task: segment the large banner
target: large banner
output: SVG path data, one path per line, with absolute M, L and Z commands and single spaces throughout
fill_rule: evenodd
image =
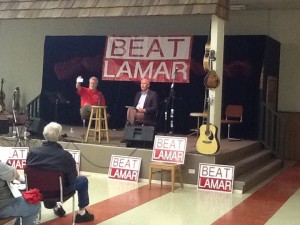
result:
M 189 83 L 189 77 L 191 57 L 192 40 L 192 36 L 153 36 L 149 37 L 137 36 L 108 36 L 107 39 L 105 52 L 104 56 L 102 76 L 102 80 L 129 81 L 138 81 L 143 78 L 147 78 L 151 81 L 162 82 Z

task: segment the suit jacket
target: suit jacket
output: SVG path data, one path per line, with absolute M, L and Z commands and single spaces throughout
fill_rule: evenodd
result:
M 144 109 L 146 110 L 145 117 L 145 125 L 155 125 L 156 121 L 156 116 L 158 108 L 158 95 L 156 92 L 149 89 L 148 90 L 144 105 Z M 132 106 L 136 107 L 139 101 L 142 92 L 141 91 L 137 93 L 134 100 L 134 105 Z

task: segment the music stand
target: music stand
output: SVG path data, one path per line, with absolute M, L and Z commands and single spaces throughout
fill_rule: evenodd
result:
M 62 93 L 63 92 L 45 92 L 45 94 L 52 104 L 55 104 L 55 116 L 54 121 L 57 122 L 57 116 L 58 104 L 68 104 L 69 102 L 64 96 Z

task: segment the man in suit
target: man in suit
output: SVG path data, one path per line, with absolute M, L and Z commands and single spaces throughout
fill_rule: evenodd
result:
M 141 87 L 141 91 L 136 94 L 134 101 L 133 107 L 129 107 L 127 113 L 127 121 L 126 125 L 139 125 L 154 126 L 156 122 L 156 115 L 158 107 L 158 96 L 156 92 L 149 89 L 150 85 L 150 81 L 148 79 L 144 78 L 143 78 L 140 85 Z

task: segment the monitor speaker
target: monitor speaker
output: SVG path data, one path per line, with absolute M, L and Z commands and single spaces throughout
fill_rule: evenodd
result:
M 33 117 L 28 120 L 27 131 L 29 131 L 32 136 L 43 137 L 43 130 L 46 125 L 46 123 L 43 119 L 39 118 L 33 118 Z
M 125 134 L 126 146 L 129 147 L 134 147 L 151 148 L 153 147 L 153 143 L 155 134 L 155 127 L 153 126 L 126 126 L 125 129 Z
M 8 134 L 9 132 L 9 120 L 7 119 L 3 120 L 0 120 L 0 134 Z

